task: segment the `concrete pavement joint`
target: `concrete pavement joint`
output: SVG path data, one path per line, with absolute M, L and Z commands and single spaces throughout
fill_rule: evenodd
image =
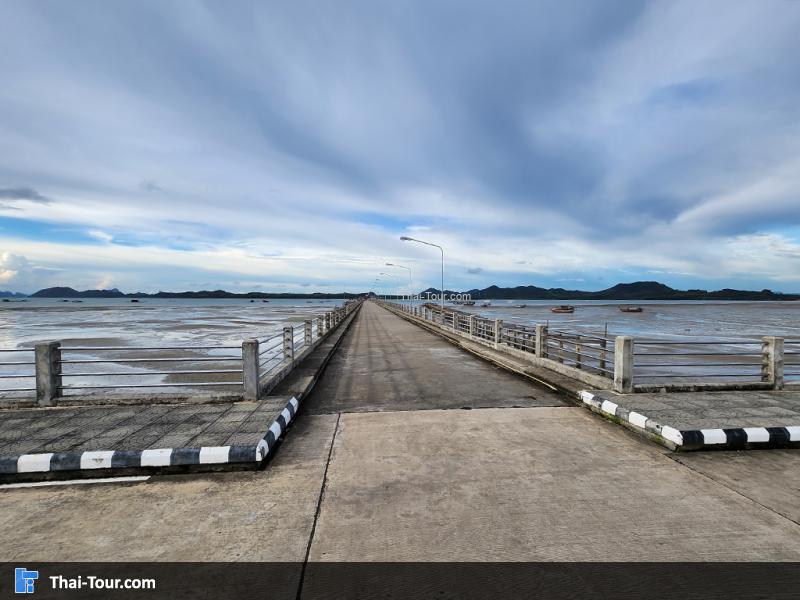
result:
M 302 595 L 302 591 L 306 569 L 308 563 L 316 529 L 327 485 L 328 477 L 328 472 L 332 456 L 332 453 L 338 430 L 341 417 L 341 413 L 338 413 L 336 422 L 330 444 L 324 472 L 311 529 L 302 567 L 297 591 L 296 600 L 300 600 Z
M 763 508 L 787 520 L 796 525 L 800 526 L 800 522 L 785 514 L 777 510 L 726 484 L 705 473 L 702 472 L 688 464 L 681 461 L 679 456 L 667 454 L 666 457 L 676 463 L 690 470 L 695 474 L 704 478 L 746 499 L 754 504 Z

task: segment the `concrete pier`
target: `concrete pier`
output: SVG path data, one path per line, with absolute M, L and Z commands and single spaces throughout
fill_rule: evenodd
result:
M 370 302 L 364 305 L 273 458 L 264 471 L 152 477 L 144 483 L 0 490 L 0 558 L 7 560 L 274 560 L 287 561 L 466 560 L 687 561 L 800 560 L 800 526 L 793 499 L 800 484 L 800 463 L 792 450 L 694 455 L 675 454 L 564 400 L 550 389 L 504 371 Z

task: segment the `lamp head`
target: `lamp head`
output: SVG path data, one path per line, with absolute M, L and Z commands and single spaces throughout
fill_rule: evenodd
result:
M 412 238 L 405 236 L 401 236 L 400 239 L 402 241 L 412 241 Z

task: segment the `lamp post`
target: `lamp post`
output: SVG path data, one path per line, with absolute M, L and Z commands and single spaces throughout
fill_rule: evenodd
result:
M 413 294 L 412 289 L 412 271 L 411 267 L 406 266 L 387 262 L 385 266 L 391 266 L 401 268 L 408 270 L 409 274 L 409 302 L 411 302 L 410 296 Z
M 440 295 L 442 315 L 444 315 L 444 256 L 443 249 L 440 245 L 405 236 L 401 236 L 400 239 L 402 241 L 411 241 L 427 245 L 436 247 L 440 250 L 441 254 L 441 297 Z

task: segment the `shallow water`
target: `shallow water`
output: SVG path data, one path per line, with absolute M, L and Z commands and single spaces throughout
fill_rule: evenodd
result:
M 271 300 L 267 303 L 242 299 L 143 299 L 134 304 L 128 299 L 87 299 L 77 303 L 42 298 L 19 302 L 0 303 L 0 348 L 30 347 L 38 341 L 59 340 L 66 345 L 124 345 L 137 346 L 160 345 L 236 345 L 248 338 L 264 338 L 279 332 L 285 324 L 301 323 L 304 319 L 316 317 L 343 303 L 343 300 L 306 301 L 302 300 Z
M 800 302 L 745 302 L 657 301 L 622 302 L 592 301 L 494 300 L 488 308 L 481 307 L 479 300 L 473 307 L 449 306 L 489 318 L 526 325 L 547 324 L 554 328 L 575 331 L 601 333 L 607 326 L 609 335 L 628 335 L 653 339 L 668 339 L 688 337 L 700 337 L 717 339 L 740 338 L 758 338 L 769 335 L 800 339 Z M 569 304 L 577 307 L 573 314 L 551 313 L 550 308 L 561 304 Z M 643 313 L 622 313 L 619 306 L 642 306 Z M 517 304 L 526 304 L 526 308 L 513 308 Z

